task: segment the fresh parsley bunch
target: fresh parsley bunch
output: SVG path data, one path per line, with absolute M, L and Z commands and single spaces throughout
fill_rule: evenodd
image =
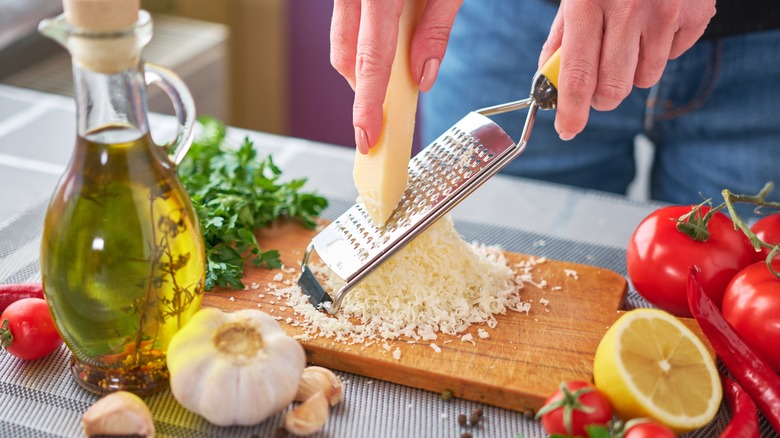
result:
M 286 182 L 279 182 L 282 171 L 274 164 L 271 156 L 259 157 L 252 141 L 246 137 L 237 149 L 226 144 L 226 126 L 216 118 L 200 117 L 201 129 L 185 159 L 178 165 L 178 174 L 191 199 L 197 214 L 205 242 L 207 263 L 206 290 L 210 290 L 216 285 L 222 287 L 243 288 L 242 279 L 245 261 L 272 269 L 280 267 L 281 263 L 278 250 L 262 250 L 259 246 L 253 231 L 268 225 L 277 218 L 285 217 L 299 220 L 308 228 L 314 228 L 316 219 L 327 204 L 326 198 L 314 194 L 300 191 L 307 180 L 297 179 Z

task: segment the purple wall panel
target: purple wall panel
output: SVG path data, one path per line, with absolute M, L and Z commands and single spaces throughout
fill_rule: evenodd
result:
M 345 146 L 354 147 L 354 136 L 351 113 L 353 93 L 346 81 L 331 67 L 329 59 L 329 35 L 330 21 L 333 5 L 333 0 L 288 0 L 289 27 L 290 78 L 289 85 L 290 110 L 289 125 L 290 135 Z
M 354 147 L 354 135 L 351 112 L 354 95 L 347 82 L 330 66 L 329 53 L 329 42 L 330 20 L 334 0 L 288 0 L 288 27 L 290 34 L 288 38 L 290 61 L 289 99 L 289 135 L 334 144 Z M 413 155 L 419 151 L 419 130 L 417 128 L 413 148 Z

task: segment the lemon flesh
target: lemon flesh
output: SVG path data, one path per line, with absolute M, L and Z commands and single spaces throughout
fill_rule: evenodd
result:
M 716 365 L 701 340 L 674 316 L 664 311 L 653 309 L 636 309 L 623 314 L 608 330 L 597 349 L 594 362 L 594 380 L 596 385 L 609 399 L 617 416 L 624 420 L 642 417 L 650 417 L 679 433 L 683 433 L 703 426 L 710 422 L 717 413 L 722 397 L 722 391 Z

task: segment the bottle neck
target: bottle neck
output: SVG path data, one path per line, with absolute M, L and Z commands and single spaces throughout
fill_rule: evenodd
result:
M 119 143 L 135 140 L 148 133 L 146 85 L 142 65 L 136 65 L 115 73 L 100 73 L 82 67 L 78 62 L 73 62 L 73 71 L 77 119 L 77 132 L 80 137 L 99 143 Z

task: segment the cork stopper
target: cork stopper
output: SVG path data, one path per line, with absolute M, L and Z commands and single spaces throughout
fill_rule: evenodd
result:
M 140 8 L 140 0 L 63 0 L 63 7 L 66 20 L 71 26 L 92 31 L 109 31 L 125 29 L 134 25 L 137 21 Z
M 140 9 L 140 0 L 63 0 L 64 14 L 64 26 L 66 26 L 66 38 L 60 38 L 56 32 L 48 33 L 69 50 L 75 63 L 86 69 L 100 73 L 113 74 L 138 65 L 142 49 L 152 38 L 152 23 L 149 13 Z

